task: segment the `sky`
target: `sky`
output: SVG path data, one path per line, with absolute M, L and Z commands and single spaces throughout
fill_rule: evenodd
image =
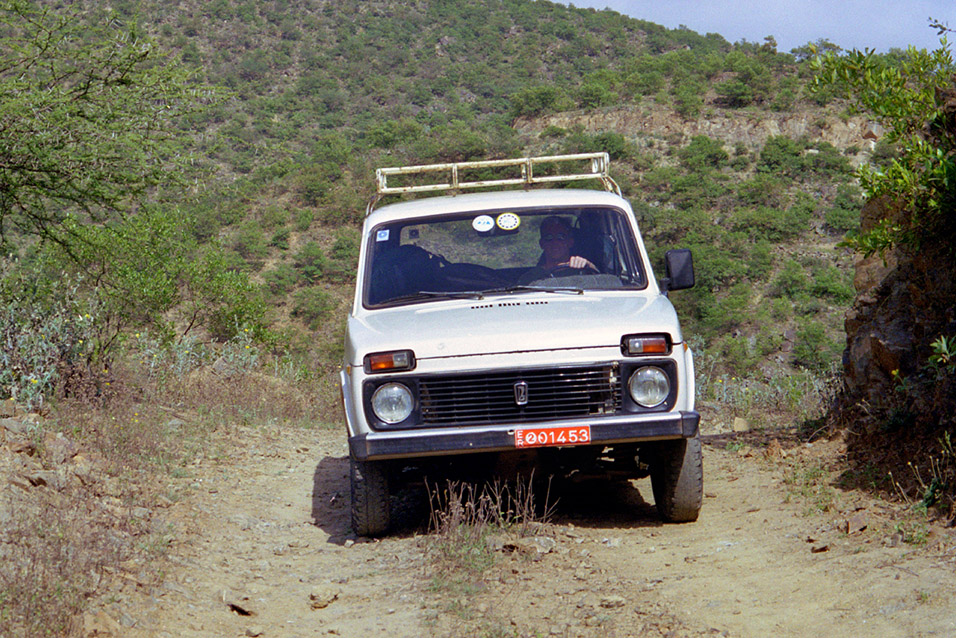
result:
M 956 30 L 956 0 L 651 0 L 574 0 L 571 4 L 577 7 L 609 8 L 626 15 L 673 28 L 683 25 L 701 34 L 718 33 L 731 43 L 743 40 L 760 43 L 769 35 L 775 36 L 778 51 L 785 52 L 819 39 L 825 39 L 846 49 L 875 49 L 878 53 L 913 45 L 919 48 L 935 49 L 940 45 L 938 32 L 928 26 L 930 16 Z M 949 34 L 950 44 L 956 43 L 956 34 Z

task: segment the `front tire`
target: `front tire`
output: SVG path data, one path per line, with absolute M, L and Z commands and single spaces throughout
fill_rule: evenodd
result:
M 351 525 L 354 533 L 361 536 L 378 536 L 386 533 L 391 523 L 388 462 L 384 461 L 361 461 L 350 455 L 351 519 Z
M 696 521 L 702 504 L 703 488 L 702 455 L 700 439 L 696 436 L 692 438 L 661 442 L 655 445 L 656 458 L 652 461 L 651 480 L 656 506 L 661 517 L 666 522 L 680 523 Z

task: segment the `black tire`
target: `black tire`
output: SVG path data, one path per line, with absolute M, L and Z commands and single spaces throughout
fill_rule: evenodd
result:
M 387 532 L 390 524 L 390 503 L 388 462 L 384 461 L 362 461 L 350 456 L 351 510 L 351 525 L 354 533 L 361 536 L 378 536 Z
M 651 464 L 651 482 L 657 510 L 664 521 L 675 523 L 696 521 L 702 504 L 703 488 L 702 453 L 699 437 L 693 438 L 661 442 L 655 445 L 655 458 Z

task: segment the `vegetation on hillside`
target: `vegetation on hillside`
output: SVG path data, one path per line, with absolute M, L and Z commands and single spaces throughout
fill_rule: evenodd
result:
M 30 241 L 28 224 L 12 224 L 7 243 L 20 247 L 13 281 L 45 279 L 49 272 L 67 269 L 99 331 L 89 346 L 102 359 L 129 329 L 148 327 L 170 341 L 195 332 L 224 341 L 246 327 L 280 351 L 293 351 L 314 371 L 330 371 L 338 365 L 340 328 L 358 249 L 358 225 L 376 165 L 522 155 L 543 142 L 521 134 L 515 120 L 558 111 L 653 103 L 690 119 L 713 110 L 783 110 L 828 102 L 826 92 L 806 93 L 806 52 L 779 53 L 774 42 L 729 44 L 718 35 L 668 29 L 615 14 L 522 0 L 433 3 L 349 2 L 334 8 L 287 1 L 253 3 L 227 0 L 177 8 L 147 1 L 44 10 L 20 0 L 5 4 L 8 28 L 5 94 L 49 84 L 53 91 L 20 91 L 47 100 L 46 120 L 24 118 L 20 126 L 74 135 L 79 142 L 59 156 L 35 145 L 38 161 L 78 161 L 97 153 L 115 160 L 75 174 L 76 183 L 52 183 L 32 201 L 48 218 L 7 209 L 7 223 L 33 219 L 47 241 Z M 779 333 L 792 329 L 804 342 L 801 364 L 823 371 L 831 360 L 838 323 L 832 311 L 846 301 L 846 276 L 825 256 L 795 249 L 805 232 L 821 226 L 836 239 L 855 225 L 850 214 L 859 196 L 848 181 L 849 165 L 836 149 L 808 140 L 773 139 L 763 150 L 726 149 L 717 141 L 701 136 L 682 149 L 661 138 L 641 140 L 618 133 L 552 130 L 544 140 L 549 151 L 607 150 L 628 196 L 640 204 L 656 251 L 682 242 L 698 250 L 703 285 L 685 299 L 692 331 L 723 355 L 721 372 L 738 374 L 783 345 Z M 47 80 L 30 61 L 41 50 L 51 59 Z M 741 328 L 730 314 L 755 309 L 757 318 Z M 99 115 L 94 108 L 108 97 L 116 107 Z M 27 101 L 6 100 L 10 117 Z M 92 113 L 85 120 L 72 117 L 78 104 Z M 19 388 L 34 373 L 21 364 Z M 11 127 L 10 145 L 27 131 Z M 732 329 L 736 341 L 712 341 Z M 143 100 L 163 108 L 134 109 Z M 791 327 L 774 330 L 781 316 Z M 781 255 L 780 242 L 795 246 Z
M 717 113 L 757 119 L 774 112 L 808 117 L 812 133 L 830 118 L 846 116 L 834 83 L 809 93 L 811 49 L 778 53 L 774 41 L 729 43 L 718 35 L 671 29 L 616 14 L 527 0 L 360 1 L 244 0 L 168 3 L 136 1 L 58 3 L 5 0 L 0 4 L 0 226 L 4 256 L 0 260 L 0 397 L 47 416 L 49 425 L 32 427 L 39 462 L 52 463 L 43 430 L 57 429 L 98 451 L 110 477 L 135 485 L 143 468 L 181 469 L 204 446 L 203 431 L 231 423 L 312 424 L 336 420 L 334 372 L 342 360 L 341 332 L 359 249 L 359 226 L 376 166 L 583 151 L 607 151 L 615 177 L 635 206 L 656 263 L 671 246 L 694 249 L 699 286 L 674 296 L 697 354 L 701 402 L 765 426 L 772 413 L 793 422 L 813 416 L 827 374 L 839 359 L 842 315 L 852 296 L 848 252 L 837 245 L 848 238 L 865 250 L 872 237 L 858 234 L 861 193 L 852 176 L 860 148 L 840 149 L 813 137 L 774 136 L 759 144 L 729 144 L 704 134 L 684 139 L 657 131 L 621 132 L 552 126 L 532 137 L 524 123 L 560 112 L 579 122 L 598 109 L 666 109 L 675 122 L 703 121 Z M 0 569 L 0 582 L 34 583 L 27 599 L 44 602 L 77 585 L 56 623 L 0 593 L 0 621 L 15 616 L 25 632 L 61 630 L 81 606 L 90 583 L 58 583 Z M 898 166 L 917 171 L 902 135 L 893 137 L 905 150 L 896 164 L 893 147 L 878 147 L 870 159 L 886 158 L 887 171 L 862 173 L 869 189 L 879 174 L 899 175 Z M 934 199 L 948 170 L 926 172 L 919 193 L 943 215 L 950 200 Z M 898 53 L 868 58 L 890 73 L 910 63 Z M 50 517 L 26 522 L 84 543 Z M 947 375 L 952 357 L 948 340 L 934 361 Z M 26 533 L 19 548 L 42 553 Z M 121 493 L 129 506 L 149 496 Z M 838 47 L 822 41 L 819 49 L 839 54 Z

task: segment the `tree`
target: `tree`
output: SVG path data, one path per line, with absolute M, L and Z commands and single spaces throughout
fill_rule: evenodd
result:
M 917 246 L 922 242 L 952 237 L 956 204 L 956 129 L 953 125 L 956 114 L 955 68 L 948 44 L 943 40 L 940 47 L 933 51 L 911 47 L 893 57 L 877 55 L 874 51 L 852 51 L 840 57 L 830 52 L 811 61 L 815 71 L 814 86 L 818 89 L 837 89 L 858 108 L 873 115 L 886 129 L 885 141 L 897 145 L 899 155 L 886 166 L 872 167 L 864 165 L 857 171 L 866 197 L 871 198 L 883 197 L 902 208 L 894 219 L 885 219 L 875 227 L 851 240 L 852 245 L 865 254 L 880 253 L 897 244 Z
M 18 252 L 70 274 L 100 327 L 93 355 L 105 358 L 117 336 L 131 325 L 154 325 L 171 335 L 170 310 L 179 307 L 185 332 L 200 322 L 226 338 L 242 324 L 255 324 L 265 311 L 245 274 L 230 272 L 226 265 L 203 254 L 187 238 L 188 216 L 170 203 L 187 191 L 187 179 L 197 177 L 189 146 L 188 116 L 223 98 L 223 92 L 197 82 L 192 71 L 157 48 L 135 22 L 123 23 L 111 13 L 58 13 L 27 0 L 0 0 L 0 121 L 0 249 L 6 254 Z M 2 299 L 17 305 L 21 298 L 13 292 Z
M 13 234 L 34 236 L 56 243 L 71 254 L 78 238 L 72 229 L 87 223 L 101 223 L 119 218 L 155 187 L 169 185 L 184 177 L 193 162 L 182 142 L 184 118 L 220 95 L 213 89 L 196 83 L 191 71 L 159 50 L 135 23 L 122 23 L 108 12 L 93 18 L 71 13 L 55 13 L 29 0 L 7 0 L 0 3 L 0 27 L 5 35 L 0 40 L 0 248 L 8 248 Z

